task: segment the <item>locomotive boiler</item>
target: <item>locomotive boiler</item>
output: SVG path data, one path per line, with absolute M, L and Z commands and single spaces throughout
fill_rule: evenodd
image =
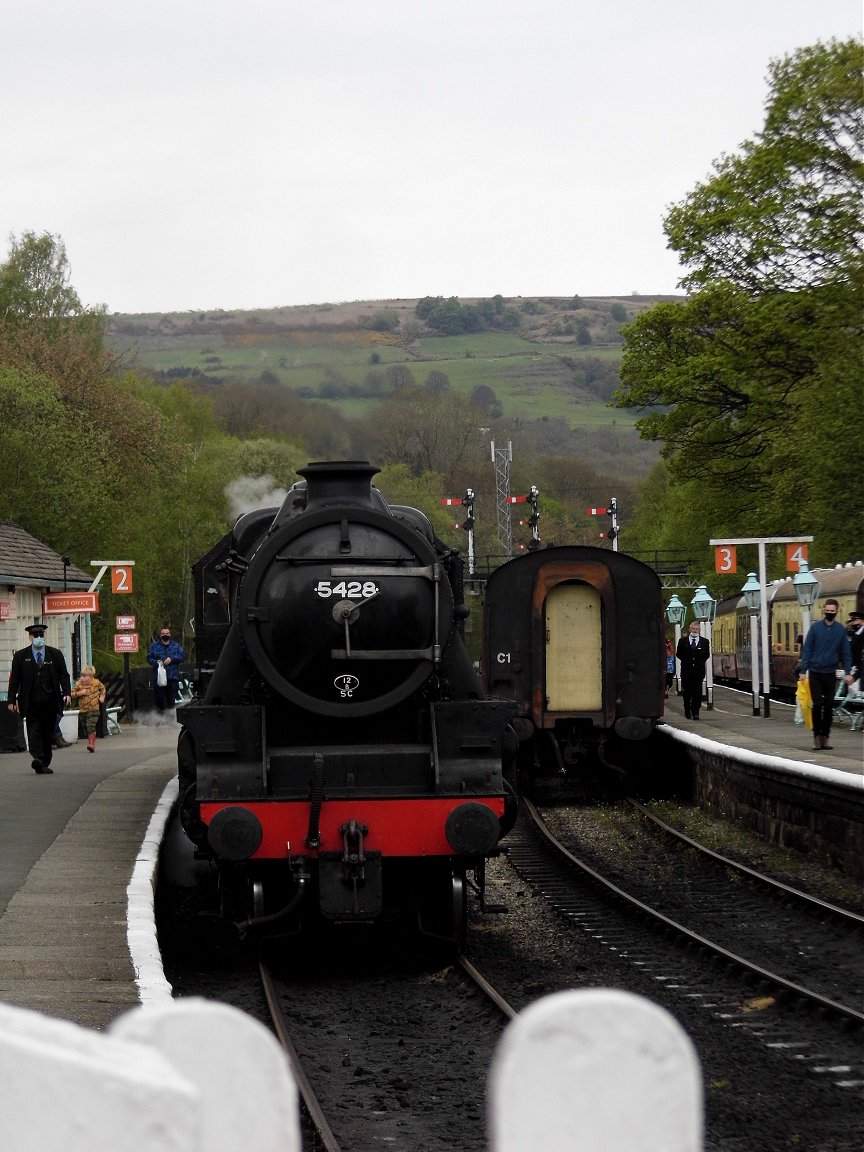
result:
M 280 506 L 250 512 L 194 566 L 198 697 L 179 712 L 183 724 L 178 746 L 181 823 L 202 856 L 216 865 L 224 913 L 247 928 L 294 930 L 316 919 L 347 923 L 407 916 L 424 931 L 462 943 L 466 918 L 466 876 L 471 872 L 482 894 L 484 863 L 516 816 L 511 777 L 516 741 L 510 725 L 513 703 L 488 698 L 463 642 L 462 562 L 458 554 L 437 540 L 428 519 L 415 508 L 388 505 L 371 481 L 378 469 L 363 461 L 309 463 Z
M 646 755 L 647 742 L 664 710 L 664 608 L 660 578 L 649 566 L 626 554 L 593 546 L 557 546 L 517 556 L 494 571 L 487 580 L 483 634 L 483 672 L 486 689 L 497 697 L 513 700 L 519 711 L 513 723 L 519 739 L 519 788 L 552 797 L 577 795 L 580 782 L 594 781 L 609 768 L 639 768 Z

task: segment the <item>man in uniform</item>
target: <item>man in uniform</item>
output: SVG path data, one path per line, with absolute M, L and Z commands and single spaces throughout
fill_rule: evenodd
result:
M 31 638 L 31 645 L 14 652 L 10 673 L 7 701 L 10 710 L 21 715 L 27 725 L 28 744 L 32 757 L 32 768 L 38 774 L 51 774 L 52 747 L 57 717 L 63 708 L 71 706 L 71 683 L 64 656 L 61 650 L 45 645 L 45 624 L 36 622 L 25 628 Z
M 710 654 L 709 641 L 700 634 L 700 624 L 694 620 L 689 624 L 689 635 L 682 635 L 677 646 L 676 655 L 680 663 L 682 695 L 686 718 L 698 720 L 702 698 L 702 684 L 705 677 L 706 664 Z

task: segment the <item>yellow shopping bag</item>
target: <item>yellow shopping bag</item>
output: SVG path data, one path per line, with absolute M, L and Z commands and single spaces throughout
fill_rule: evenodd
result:
M 804 678 L 798 681 L 796 692 L 796 699 L 797 703 L 796 712 L 796 721 L 798 718 L 799 709 L 805 727 L 812 730 L 812 700 L 809 682 L 809 678 L 805 676 Z

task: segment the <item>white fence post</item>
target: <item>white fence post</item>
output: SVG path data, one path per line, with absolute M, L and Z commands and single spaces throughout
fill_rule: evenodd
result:
M 555 993 L 532 1004 L 509 1024 L 495 1054 L 490 1075 L 489 1124 L 491 1152 L 535 1152 L 539 1149 L 593 1152 L 701 1152 L 704 1143 L 701 1074 L 698 1058 L 688 1036 L 668 1012 L 646 999 L 618 990 L 587 989 Z
M 29 1010 L 0 1004 L 0 1112 L 2 1116 L 2 1146 L 5 1152 L 93 1152 L 94 1148 L 123 1152 L 197 1152 L 200 1103 L 198 1091 L 161 1053 L 116 1040 L 66 1021 L 45 1017 Z
M 247 1147 L 259 1152 L 301 1152 L 296 1086 L 286 1059 L 272 1034 L 260 1023 L 239 1010 L 212 1001 L 190 999 L 131 1009 L 103 1034 L 23 1009 L 0 1004 L 0 1144 L 4 1152 L 90 1152 L 102 1148 L 117 1152 L 234 1152 Z
M 252 1017 L 228 1005 L 196 998 L 146 1006 L 126 1013 L 111 1025 L 110 1034 L 161 1052 L 183 1077 L 196 1085 L 201 1100 L 199 1139 L 201 1152 L 235 1152 L 243 1148 L 255 1148 L 257 1152 L 301 1152 L 297 1088 L 285 1055 L 272 1034 Z

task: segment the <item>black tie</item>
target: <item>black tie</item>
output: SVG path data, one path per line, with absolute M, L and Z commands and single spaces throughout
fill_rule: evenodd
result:
M 37 661 L 37 665 L 41 666 L 44 658 L 43 653 L 39 650 L 36 657 Z
M 691 640 L 691 645 L 695 648 L 697 644 L 697 640 L 694 636 Z

